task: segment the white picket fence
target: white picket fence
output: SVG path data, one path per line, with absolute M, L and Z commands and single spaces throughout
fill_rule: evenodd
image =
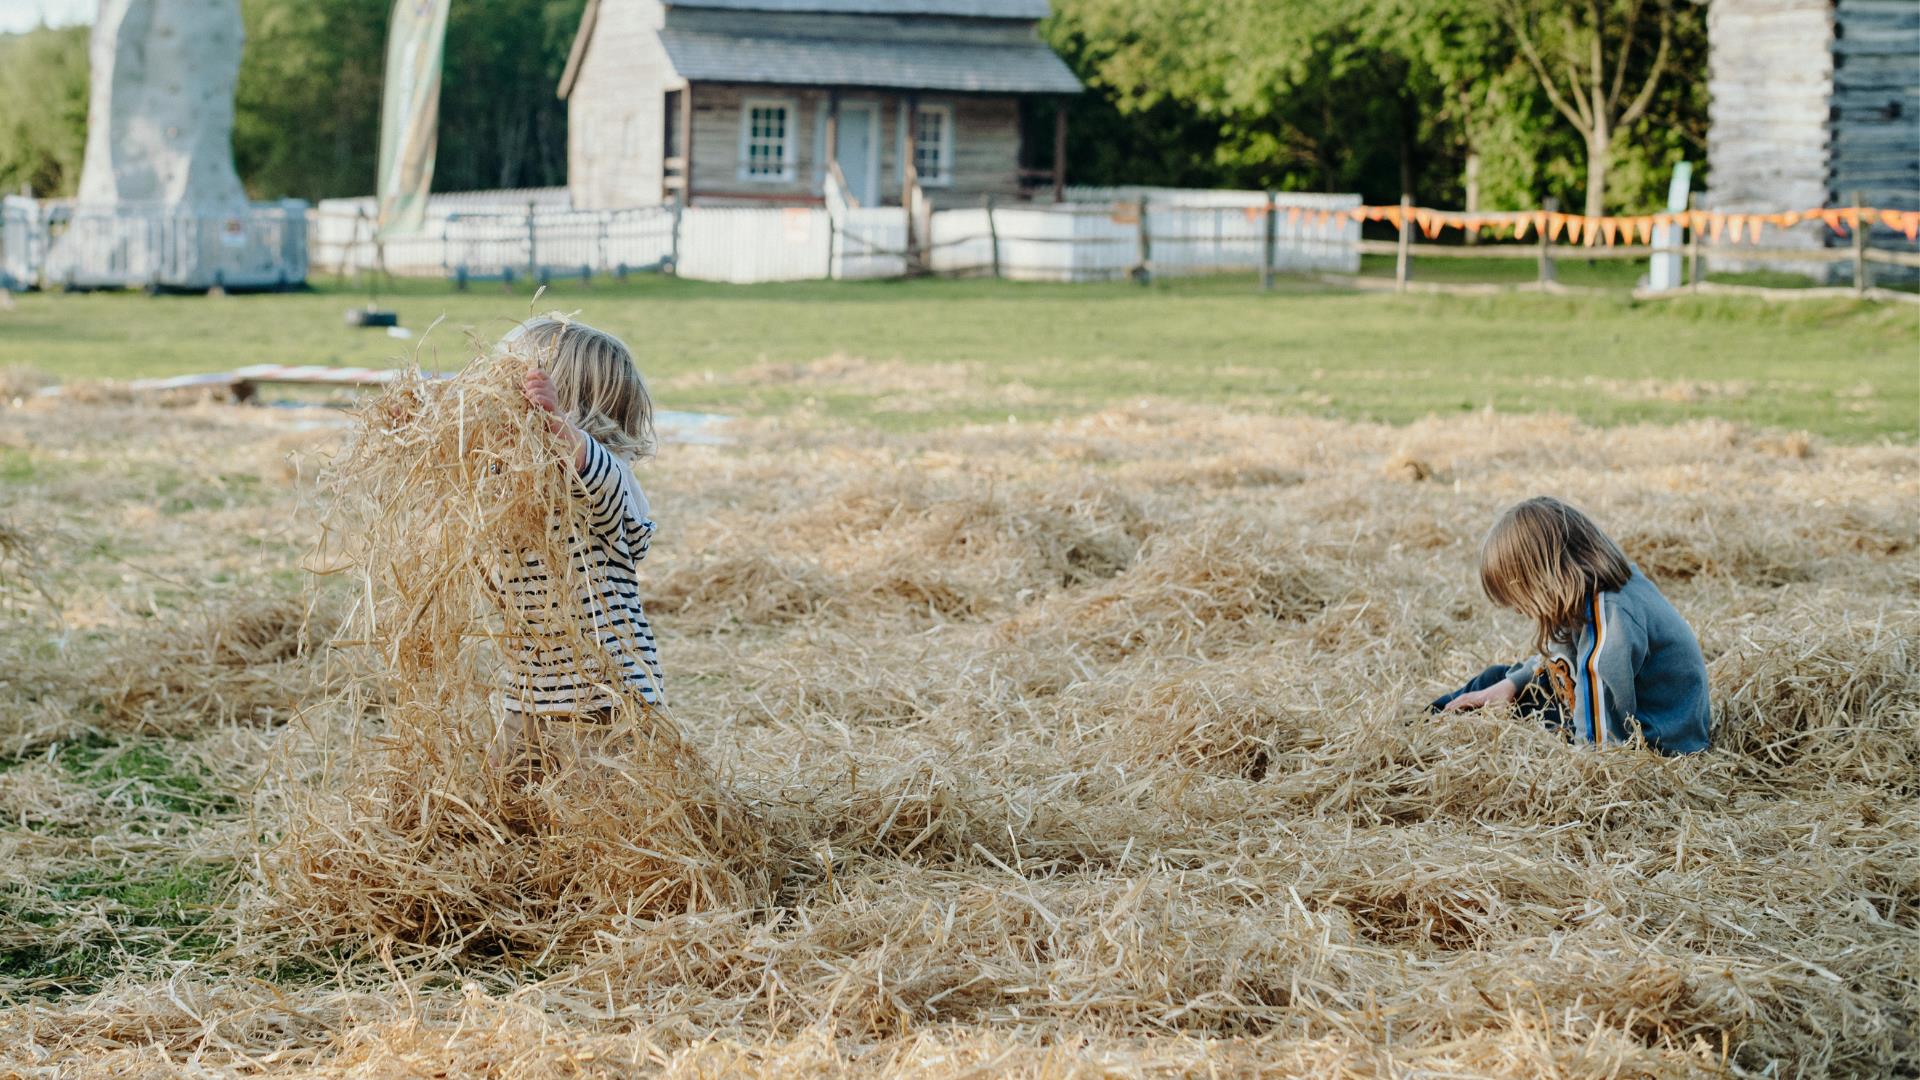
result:
M 949 210 L 934 214 L 930 266 L 936 273 L 993 275 L 1019 280 L 1082 282 L 1134 275 L 1173 276 L 1260 270 L 1266 264 L 1267 196 L 1259 192 L 1188 192 L 1142 189 L 1069 190 L 1066 205 Z M 1286 213 L 1287 209 L 1343 210 L 1360 204 L 1358 195 L 1276 195 L 1272 268 L 1285 272 L 1358 272 L 1359 224 L 1344 216 L 1318 224 Z
M 686 278 L 733 283 L 899 277 L 918 269 L 954 276 L 993 275 L 1016 280 L 1074 282 L 1258 270 L 1267 264 L 1268 196 L 1261 192 L 1136 188 L 1069 188 L 1064 204 L 1023 203 L 937 210 L 926 217 L 922 251 L 909 254 L 907 211 L 896 207 L 854 207 L 831 197 L 826 207 L 646 207 L 608 211 L 571 210 L 564 188 L 436 194 L 418 235 L 375 243 L 371 198 L 323 200 L 300 231 L 298 256 L 321 274 L 377 270 L 405 276 L 437 276 L 460 282 L 587 277 L 669 269 Z M 0 210 L 0 286 L 68 282 L 86 287 L 153 284 L 169 249 L 240 259 L 256 248 L 294 254 L 291 237 L 267 234 L 272 215 L 251 215 L 241 237 L 229 221 L 188 228 L 140 219 L 119 222 L 71 216 L 64 227 L 90 253 L 85 274 L 46 249 L 48 204 L 9 198 Z M 1344 216 L 1288 215 L 1287 209 L 1342 210 L 1360 204 L 1357 195 L 1274 195 L 1272 268 L 1282 271 L 1357 272 L 1359 224 Z M 256 269 L 223 281 L 233 287 L 274 285 L 281 271 L 262 257 Z

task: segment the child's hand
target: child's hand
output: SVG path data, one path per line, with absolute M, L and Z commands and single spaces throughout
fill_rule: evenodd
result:
M 557 418 L 560 413 L 557 396 L 551 378 L 542 370 L 536 368 L 529 371 L 523 383 L 523 394 L 531 405 Z
M 523 394 L 533 408 L 546 414 L 549 430 L 563 437 L 574 450 L 574 464 L 576 470 L 585 468 L 585 437 L 560 411 L 557 395 L 550 377 L 542 370 L 536 368 L 529 371 L 523 383 Z
M 1442 711 L 1448 713 L 1471 710 L 1493 705 L 1500 705 L 1512 702 L 1517 696 L 1517 690 L 1511 680 L 1503 679 L 1492 686 L 1482 690 L 1461 694 L 1448 703 Z

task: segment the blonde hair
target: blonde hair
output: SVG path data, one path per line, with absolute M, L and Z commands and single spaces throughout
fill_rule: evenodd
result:
M 656 442 L 651 397 L 628 346 L 611 334 L 555 313 L 527 319 L 502 339 L 497 350 L 531 360 L 550 376 L 560 407 L 580 429 L 614 454 L 629 460 L 653 455 Z
M 1621 588 L 1632 575 L 1631 565 L 1618 545 L 1581 511 L 1553 497 L 1541 496 L 1524 501 L 1505 511 L 1488 532 L 1481 549 L 1480 580 L 1486 595 L 1496 603 L 1531 618 L 1536 624 L 1535 648 L 1544 654 L 1553 642 L 1571 643 L 1585 617 L 1585 606 L 1592 593 Z

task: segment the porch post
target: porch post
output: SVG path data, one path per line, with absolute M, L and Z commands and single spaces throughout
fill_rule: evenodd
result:
M 679 105 L 679 121 L 681 140 L 681 205 L 691 206 L 694 199 L 694 173 L 693 82 L 688 80 L 681 94 Z
M 1067 102 L 1065 98 L 1056 99 L 1053 164 L 1053 198 L 1056 203 L 1064 202 L 1064 194 L 1066 170 Z
M 902 184 L 902 206 L 908 208 L 911 214 L 913 190 L 917 181 L 917 170 L 915 163 L 914 126 L 916 122 L 917 96 L 909 92 L 904 99 L 905 107 L 903 116 L 904 126 L 896 142 L 900 155 L 899 167 Z M 911 234 L 911 218 L 908 228 Z
M 826 160 L 820 164 L 823 174 L 830 175 L 837 160 L 837 138 L 839 118 L 840 95 L 837 87 L 829 90 L 829 107 L 826 120 L 824 154 Z

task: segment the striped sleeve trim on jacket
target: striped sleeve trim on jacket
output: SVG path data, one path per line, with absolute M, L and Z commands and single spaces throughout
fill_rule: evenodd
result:
M 1588 740 L 1600 748 L 1606 746 L 1607 716 L 1605 705 L 1606 686 L 1600 675 L 1600 657 L 1608 642 L 1607 621 L 1602 593 L 1595 591 L 1591 597 L 1591 617 L 1594 642 L 1587 658 L 1585 673 L 1588 680 L 1587 711 Z

